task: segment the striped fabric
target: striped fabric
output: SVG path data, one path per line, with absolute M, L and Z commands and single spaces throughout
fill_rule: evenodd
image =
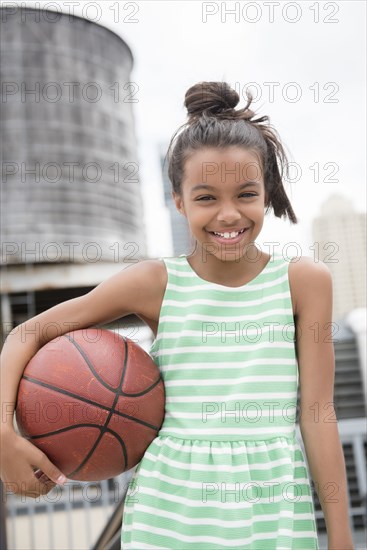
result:
M 166 391 L 166 410 L 163 425 L 136 468 L 128 489 L 123 516 L 122 550 L 154 549 L 207 550 L 236 548 L 261 550 L 298 549 L 318 549 L 317 534 L 311 489 L 305 459 L 295 431 L 298 370 L 295 349 L 295 331 L 288 275 L 289 262 L 278 255 L 272 255 L 268 263 L 258 276 L 243 286 L 233 288 L 203 280 L 191 267 L 185 255 L 174 258 L 164 258 L 168 279 L 160 314 L 157 336 L 150 349 L 150 354 L 161 371 Z

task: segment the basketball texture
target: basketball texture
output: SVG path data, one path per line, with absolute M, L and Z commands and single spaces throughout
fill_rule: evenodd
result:
M 49 458 L 68 478 L 83 481 L 101 480 L 113 477 L 135 466 L 141 459 L 148 446 L 156 436 L 163 422 L 165 397 L 163 381 L 158 368 L 150 356 L 132 340 L 105 329 L 89 328 L 67 333 L 49 342 L 38 351 L 25 368 L 19 387 L 16 409 L 16 420 L 20 433 L 43 451 Z

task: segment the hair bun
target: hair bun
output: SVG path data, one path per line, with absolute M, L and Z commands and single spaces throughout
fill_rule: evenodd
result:
M 205 112 L 212 115 L 219 114 L 224 111 L 233 111 L 240 99 L 236 91 L 231 88 L 226 82 L 200 82 L 189 88 L 186 93 L 185 96 L 184 106 L 186 107 L 190 121 L 200 116 Z

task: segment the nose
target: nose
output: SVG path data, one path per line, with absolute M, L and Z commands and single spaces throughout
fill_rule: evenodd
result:
M 236 221 L 240 220 L 242 217 L 241 213 L 238 211 L 237 207 L 230 203 L 227 203 L 222 206 L 219 213 L 218 212 L 217 221 L 219 222 L 223 222 L 228 225 L 235 225 Z

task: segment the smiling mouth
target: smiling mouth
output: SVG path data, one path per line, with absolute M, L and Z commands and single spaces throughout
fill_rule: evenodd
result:
M 229 239 L 233 239 L 244 233 L 245 231 L 249 229 L 248 227 L 244 228 L 239 231 L 226 232 L 222 233 L 212 231 L 208 231 L 209 233 L 214 235 L 218 237 Z

